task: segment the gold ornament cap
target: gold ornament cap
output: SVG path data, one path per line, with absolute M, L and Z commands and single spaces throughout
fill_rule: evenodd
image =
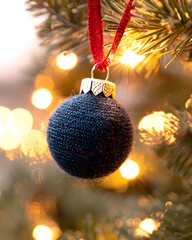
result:
M 103 94 L 106 98 L 110 97 L 114 98 L 116 94 L 116 84 L 112 82 L 108 81 L 109 72 L 109 68 L 107 68 L 107 75 L 105 80 L 99 79 L 94 78 L 94 71 L 96 67 L 97 63 L 96 65 L 94 65 L 91 71 L 91 78 L 86 78 L 82 79 L 80 90 L 80 94 L 85 94 L 89 92 L 93 93 L 96 96 L 100 94 Z
M 82 79 L 80 91 L 81 95 L 83 92 L 84 94 L 90 92 L 94 94 L 96 96 L 102 93 L 107 99 L 107 97 L 111 97 L 114 98 L 116 94 L 116 84 L 115 84 L 112 82 L 105 80 L 98 79 L 92 78 L 85 78 L 83 79 Z

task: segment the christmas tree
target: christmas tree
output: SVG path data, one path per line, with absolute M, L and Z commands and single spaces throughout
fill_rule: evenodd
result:
M 25 239 L 46 240 L 108 240 L 147 239 L 192 240 L 192 198 L 191 194 L 192 170 L 192 94 L 191 70 L 192 48 L 192 2 L 188 0 L 115 0 L 70 1 L 66 0 L 27 0 L 25 8 L 35 16 L 44 16 L 43 22 L 37 26 L 38 33 L 42 40 L 42 46 L 47 48 L 47 62 L 39 72 L 39 65 L 33 72 L 34 93 L 32 95 L 32 105 L 38 109 L 38 114 L 34 120 L 29 110 L 18 108 L 11 110 L 5 107 L 0 107 L 0 130 L 1 166 L 0 187 L 1 191 L 0 200 L 0 218 L 1 238 L 5 240 Z M 123 31 L 122 38 L 115 52 L 109 54 L 109 80 L 116 83 L 117 91 L 116 99 L 125 107 L 133 123 L 134 129 L 134 141 L 132 150 L 128 157 L 115 172 L 101 178 L 87 177 L 83 179 L 71 176 L 58 167 L 49 151 L 46 136 L 47 127 L 50 116 L 62 102 L 69 102 L 68 98 L 79 93 L 80 83 L 82 79 L 90 76 L 94 72 L 98 79 L 105 79 L 106 71 L 96 71 L 94 59 L 91 54 L 87 20 L 97 14 L 93 9 L 88 13 L 88 6 L 87 2 L 100 4 L 100 10 L 104 32 L 104 49 L 106 56 L 113 47 L 113 42 L 123 16 L 127 17 L 126 27 Z M 126 140 L 119 130 L 118 138 L 122 146 Z M 111 148 L 111 159 L 121 147 L 119 144 L 117 149 Z M 93 18 L 94 32 L 101 28 Z M 123 114 L 123 118 L 117 117 L 122 123 L 125 119 Z M 79 165 L 76 171 L 83 171 Z M 92 144 L 98 145 L 94 138 Z M 96 46 L 98 39 L 94 39 Z M 70 117 L 70 124 L 74 124 Z

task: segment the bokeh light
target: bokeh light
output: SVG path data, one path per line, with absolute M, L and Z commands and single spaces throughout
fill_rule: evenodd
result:
M 141 141 L 142 141 L 147 144 L 160 144 L 164 142 L 167 142 L 165 143 L 170 144 L 176 141 L 175 135 L 179 128 L 179 120 L 177 117 L 170 113 L 167 114 L 162 111 L 158 111 L 160 112 L 153 112 L 153 113 L 142 118 L 138 125 L 140 136 Z
M 0 107 L 0 148 L 1 148 L 6 151 L 16 149 L 21 143 L 23 134 L 24 135 L 30 131 L 33 125 L 33 118 L 30 112 L 27 110 L 20 108 L 15 109 L 11 111 L 8 108 L 4 107 Z
M 185 107 L 189 113 L 190 112 L 192 115 L 192 94 L 191 94 L 189 99 L 186 101 L 185 106 Z
M 2 148 L 4 150 L 11 150 L 15 149 L 20 145 L 22 138 L 22 137 L 19 130 L 10 125 L 4 125 L 0 132 L 0 148 Z
M 22 138 L 21 147 L 21 149 L 24 155 L 25 155 L 32 158 L 34 157 L 40 156 L 46 153 L 47 149 L 47 143 L 46 138 L 42 132 L 38 130 L 34 129 L 32 129 L 29 133 Z
M 77 58 L 76 54 L 72 52 L 68 53 L 67 52 L 63 52 L 59 54 L 56 58 L 56 64 L 60 69 L 65 70 L 71 69 L 75 66 L 77 62 Z
M 6 126 L 8 122 L 9 116 L 11 112 L 10 109 L 2 106 L 0 106 L 0 132 L 3 131 L 4 126 Z
M 54 88 L 54 83 L 51 77 L 45 74 L 38 74 L 35 79 L 35 87 L 38 89 L 45 88 L 51 90 Z
M 54 226 L 50 229 L 52 230 L 53 238 L 51 239 L 56 240 L 61 236 L 62 232 L 58 226 Z
M 33 181 L 34 182 L 37 184 L 39 184 L 43 182 L 45 175 L 44 169 L 43 168 L 35 167 L 37 168 L 33 168 L 33 170 L 31 172 L 31 178 Z M 30 165 L 38 163 L 39 161 L 39 159 L 30 159 L 29 164 Z M 47 158 L 46 157 L 42 159 L 41 160 L 40 162 L 43 163 L 47 161 Z
M 135 52 L 130 49 L 127 49 L 124 53 L 120 60 L 122 64 L 130 66 L 133 69 L 140 63 L 145 59 L 145 55 L 143 54 L 144 55 L 139 55 L 135 53 Z
M 48 89 L 42 88 L 37 90 L 33 93 L 32 98 L 32 102 L 35 107 L 41 109 L 45 109 L 49 107 L 52 101 L 52 96 L 51 92 Z
M 36 240 L 51 240 L 53 236 L 53 234 L 51 228 L 47 227 L 49 226 L 43 225 L 38 225 L 34 228 L 33 232 L 33 236 L 35 239 Z
M 105 178 L 103 179 L 102 183 L 101 183 L 104 188 L 113 189 L 118 192 L 125 192 L 127 190 L 128 184 L 126 179 L 122 177 L 121 173 L 119 172 L 121 171 L 115 171 L 115 172 L 111 174 Z
M 135 179 L 138 175 L 140 171 L 139 166 L 136 162 L 130 159 L 128 160 L 127 160 L 123 163 L 119 169 L 120 172 L 122 176 L 126 179 Z
M 25 135 L 26 134 L 32 129 L 33 125 L 33 119 L 32 115 L 28 110 L 20 108 L 17 108 L 11 111 L 11 113 L 10 118 L 11 116 L 11 125 L 15 128 L 16 128 L 20 131 L 21 135 Z
M 37 202 L 30 202 L 32 203 L 28 203 L 26 207 L 26 211 L 27 217 L 31 220 L 33 220 L 37 221 L 42 218 L 43 215 L 45 215 L 44 209 L 41 203 Z
M 157 229 L 159 225 L 154 219 L 150 218 L 147 218 L 143 220 L 139 225 L 139 229 L 141 230 L 140 232 L 141 234 L 143 230 L 143 234 L 145 237 L 146 233 L 149 234 L 152 234 L 156 229 L 157 231 Z

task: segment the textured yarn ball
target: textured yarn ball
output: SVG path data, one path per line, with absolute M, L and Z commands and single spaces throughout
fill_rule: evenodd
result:
M 48 124 L 47 135 L 48 144 L 53 157 L 60 167 L 69 174 L 80 178 L 89 179 L 99 178 L 107 175 L 113 172 L 120 167 L 127 157 L 132 147 L 133 139 L 133 129 L 131 121 L 126 111 L 116 100 L 93 95 L 91 92 L 87 94 L 80 94 L 69 98 L 57 108 L 51 117 Z

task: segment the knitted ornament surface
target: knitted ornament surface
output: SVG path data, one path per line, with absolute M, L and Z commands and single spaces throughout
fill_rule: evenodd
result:
M 132 148 L 133 138 L 133 129 L 131 121 L 125 109 L 115 100 L 111 98 L 106 98 L 89 93 L 87 94 L 80 94 L 69 98 L 56 109 L 49 121 L 47 131 L 47 138 L 50 150 L 53 157 L 60 167 L 69 174 L 80 178 L 89 179 L 99 178 L 107 175 L 117 170 L 127 157 Z

